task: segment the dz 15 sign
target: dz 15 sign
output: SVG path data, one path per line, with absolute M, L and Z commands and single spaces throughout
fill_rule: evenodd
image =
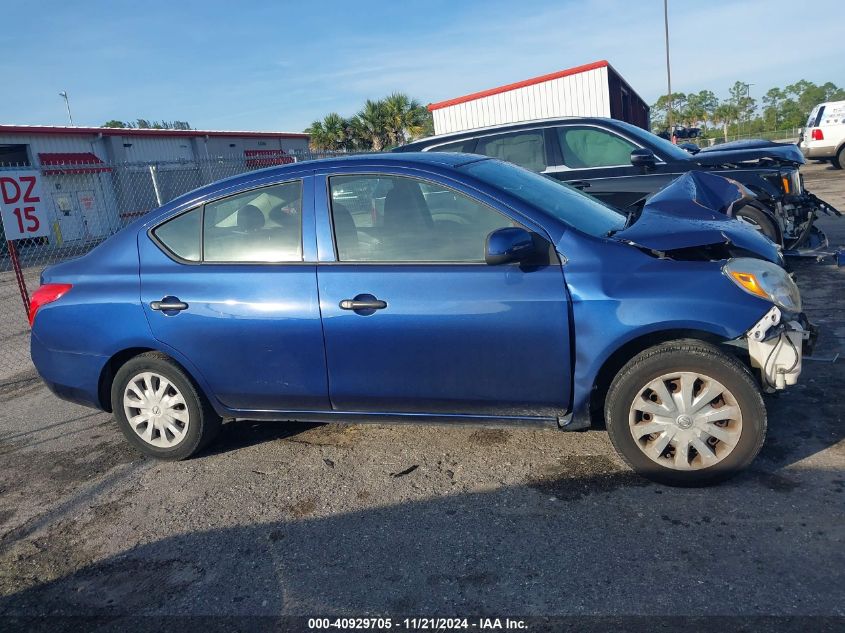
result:
M 46 216 L 46 206 L 41 195 L 39 175 L 37 171 L 16 171 L 14 172 L 0 172 L 0 208 L 6 239 L 13 240 L 39 237 L 49 235 L 50 229 Z

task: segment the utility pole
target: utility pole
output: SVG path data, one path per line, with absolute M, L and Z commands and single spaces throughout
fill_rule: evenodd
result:
M 60 91 L 59 95 L 65 100 L 70 127 L 74 125 L 69 104 L 69 99 L 67 91 Z
M 670 58 L 669 45 L 669 33 L 668 10 L 668 0 L 664 0 L 664 15 L 665 37 L 666 59 L 667 83 L 668 113 L 667 120 L 669 128 L 670 137 L 673 137 L 673 126 L 672 111 L 673 105 L 671 83 Z

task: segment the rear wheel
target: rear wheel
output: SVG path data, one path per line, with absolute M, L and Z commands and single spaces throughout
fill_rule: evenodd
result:
M 736 214 L 737 219 L 746 222 L 762 233 L 776 244 L 780 244 L 780 237 L 776 225 L 769 215 L 762 210 L 749 205 L 744 205 Z
M 205 397 L 184 371 L 165 355 L 153 351 L 132 358 L 119 369 L 112 384 L 111 397 L 114 414 L 119 427 L 129 442 L 142 453 L 162 460 L 177 460 L 186 459 L 202 449 L 217 436 L 222 422 Z
M 648 349 L 631 360 L 617 375 L 608 392 L 605 408 L 606 426 L 613 445 L 627 463 L 638 473 L 659 483 L 684 486 L 706 485 L 729 478 L 751 463 L 762 446 L 766 431 L 766 413 L 760 392 L 748 369 L 737 360 L 709 344 L 697 341 L 675 341 Z
M 841 148 L 840 148 L 835 158 L 831 161 L 835 169 L 845 169 L 845 145 Z

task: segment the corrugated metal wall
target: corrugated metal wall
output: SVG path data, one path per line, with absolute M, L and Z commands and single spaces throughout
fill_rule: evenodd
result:
M 149 136 L 136 136 L 128 135 L 121 138 L 125 149 L 125 155 L 123 159 L 127 162 L 142 162 L 192 160 L 193 156 L 191 137 Z
M 209 137 L 207 144 L 199 151 L 203 153 L 207 148 L 208 156 L 202 155 L 198 158 L 213 158 L 221 156 L 243 155 L 244 150 L 267 149 L 279 149 L 289 152 L 294 151 L 307 152 L 309 148 L 308 139 L 302 138 L 272 138 L 246 137 L 242 138 L 236 137 Z M 202 147 L 202 138 L 200 143 Z
M 435 134 L 442 134 L 493 125 L 562 116 L 610 116 L 610 98 L 608 84 L 608 67 L 603 67 L 579 73 L 436 109 L 433 113 Z
M 103 153 L 101 142 L 93 136 L 81 135 L 61 135 L 35 134 L 31 135 L 17 134 L 0 134 L 0 144 L 24 144 L 30 147 L 30 159 L 33 165 L 37 164 L 38 153 L 68 153 L 93 152 L 103 160 L 107 160 Z

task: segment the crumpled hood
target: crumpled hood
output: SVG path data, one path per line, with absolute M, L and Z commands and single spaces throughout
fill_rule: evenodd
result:
M 641 213 L 633 225 L 614 234 L 615 239 L 663 253 L 693 247 L 715 245 L 733 245 L 780 265 L 781 259 L 777 246 L 749 224 L 737 220 L 732 217 L 735 210 L 754 197 L 753 193 L 737 181 L 700 171 L 691 171 L 680 177 L 648 199 Z
M 762 139 L 752 139 L 722 144 L 702 149 L 691 159 L 703 166 L 721 165 L 727 163 L 737 163 L 747 161 L 756 161 L 768 159 L 778 163 L 801 165 L 805 163 L 804 156 L 796 145 L 789 143 L 779 143 Z

